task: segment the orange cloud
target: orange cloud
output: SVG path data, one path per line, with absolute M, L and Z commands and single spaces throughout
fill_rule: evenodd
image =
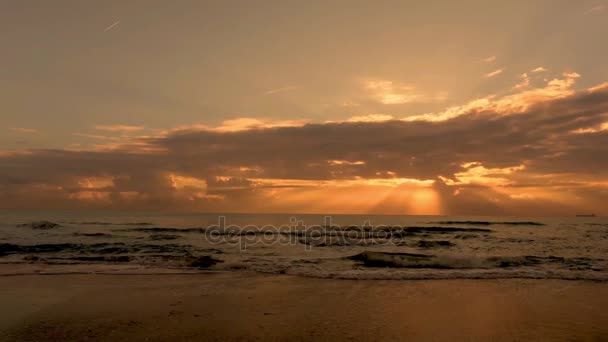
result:
M 327 162 L 331 165 L 365 165 L 365 162 L 363 161 L 356 161 L 338 160 L 328 160 Z
M 533 73 L 536 73 L 545 72 L 548 70 L 543 67 L 539 67 L 537 68 L 536 68 L 530 71 Z
M 517 89 L 524 88 L 530 85 L 530 79 L 527 73 L 525 73 L 520 76 L 521 80 L 520 83 L 519 83 L 513 87 L 513 89 Z
M 248 130 L 270 128 L 291 127 L 297 127 L 305 125 L 308 121 L 304 120 L 277 120 L 279 121 L 254 118 L 242 117 L 223 121 L 221 125 L 213 127 L 208 125 L 200 124 L 185 125 L 176 127 L 169 130 L 161 131 L 159 135 L 163 136 L 174 132 L 187 131 L 207 131 L 224 133 L 246 131 Z
M 11 131 L 19 133 L 25 133 L 29 134 L 33 133 L 37 133 L 38 131 L 37 129 L 29 128 L 18 127 L 17 127 L 10 128 Z
M 483 76 L 486 78 L 492 78 L 497 76 L 503 73 L 504 69 L 501 68 L 488 73 Z
M 146 129 L 142 126 L 124 125 L 97 125 L 96 124 L 95 129 L 104 131 L 117 132 L 133 132 L 140 131 Z
M 525 170 L 525 166 L 521 165 L 512 167 L 502 168 L 485 168 L 481 162 L 469 162 L 461 165 L 466 171 L 461 172 L 454 174 L 455 181 L 444 177 L 440 177 L 446 184 L 451 185 L 476 184 L 491 186 L 502 186 L 509 185 L 512 181 L 504 176 L 510 175 L 515 172 Z
M 392 104 L 404 104 L 421 98 L 421 94 L 417 93 L 413 87 L 408 85 L 396 85 L 393 81 L 385 80 L 368 80 L 363 82 L 365 87 L 371 94 L 374 98 L 383 104 L 391 105 Z
M 588 91 L 592 93 L 597 92 L 604 91 L 608 89 L 608 82 L 607 82 L 588 88 Z
M 223 122 L 221 126 L 208 129 L 212 131 L 223 132 L 236 132 L 245 130 L 265 128 L 290 127 L 294 127 L 301 126 L 306 123 L 302 121 L 289 120 L 283 121 L 264 121 L 259 119 L 251 118 L 236 118 L 238 119 L 227 120 Z
M 309 213 L 329 212 L 334 213 L 383 213 L 425 215 L 439 214 L 441 210 L 440 197 L 432 187 L 433 181 L 423 181 L 412 179 L 358 179 L 320 182 L 314 181 L 254 179 L 253 181 L 263 190 L 258 194 L 267 206 L 271 212 L 278 210 L 286 212 Z
M 103 144 L 82 146 L 78 151 L 60 150 L 0 151 L 0 190 L 4 195 L 1 208 L 86 208 L 116 210 L 185 211 L 226 212 L 230 211 L 277 212 L 405 213 L 566 214 L 582 210 L 600 213 L 608 198 L 608 178 L 600 171 L 608 168 L 608 162 L 598 157 L 604 154 L 608 117 L 608 86 L 600 85 L 577 92 L 574 87 L 580 74 L 565 73 L 540 85 L 512 91 L 502 96 L 489 96 L 423 116 L 401 119 L 378 115 L 351 122 L 287 125 L 283 122 L 258 119 L 228 121 L 218 127 L 186 127 L 180 131 L 167 131 L 147 136 L 124 135 L 87 137 L 100 140 Z
M 22 150 L 0 150 L 0 157 L 8 157 L 25 156 L 33 154 L 33 152 L 32 151 Z
M 368 115 L 354 116 L 347 119 L 346 122 L 379 122 L 392 120 L 396 119 L 391 115 L 381 114 L 370 114 Z
M 601 124 L 593 127 L 581 128 L 572 131 L 572 133 L 579 134 L 592 133 L 596 133 L 604 131 L 608 131 L 608 122 L 605 122 Z M 607 115 L 608 117 L 608 112 Z
M 556 78 L 549 81 L 544 87 L 531 89 L 508 95 L 502 97 L 490 96 L 474 100 L 462 106 L 451 107 L 442 112 L 411 116 L 403 119 L 406 121 L 433 121 L 435 122 L 448 120 L 472 112 L 492 111 L 497 113 L 506 114 L 520 113 L 525 111 L 530 107 L 536 104 L 570 96 L 575 93 L 572 88 L 576 81 L 580 76 L 577 72 L 562 73 L 562 78 Z M 524 80 L 524 85 L 529 85 L 529 80 Z M 527 73 L 521 76 L 527 78 Z

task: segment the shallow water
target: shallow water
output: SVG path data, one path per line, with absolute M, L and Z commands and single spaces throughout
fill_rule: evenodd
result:
M 576 279 L 608 281 L 608 218 L 550 218 L 498 217 L 317 215 L 119 215 L 52 213 L 0 213 L 0 263 L 15 265 L 14 272 L 29 273 L 75 272 L 100 273 L 198 272 L 202 269 L 294 274 L 313 277 L 359 279 L 536 278 L 545 279 Z

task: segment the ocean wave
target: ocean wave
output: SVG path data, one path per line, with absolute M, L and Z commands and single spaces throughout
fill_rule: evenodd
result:
M 604 282 L 608 282 L 608 274 L 599 272 L 590 273 L 586 272 L 554 271 L 547 272 L 547 271 L 531 269 L 503 269 L 499 270 L 491 269 L 453 269 L 449 270 L 441 269 L 389 269 L 378 268 L 374 269 L 358 270 L 360 269 L 328 272 L 317 269 L 299 269 L 295 271 L 282 272 L 276 271 L 266 273 L 280 274 L 285 273 L 291 275 L 316 278 L 343 280 L 360 280 L 364 281 L 373 280 L 391 280 L 414 281 L 441 280 L 489 280 L 512 279 L 549 280 L 583 281 Z
M 25 227 L 33 229 L 44 230 L 52 229 L 55 228 L 60 227 L 62 226 L 57 223 L 56 223 L 49 221 L 44 220 L 42 221 L 36 221 L 28 223 L 20 224 L 17 225 L 17 227 Z
M 554 256 L 511 256 L 507 257 L 501 256 L 484 257 L 464 256 L 431 255 L 425 254 L 399 253 L 377 252 L 367 251 L 348 257 L 348 259 L 360 262 L 362 266 L 369 267 L 419 268 L 448 269 L 481 269 L 522 267 L 552 264 L 578 270 L 600 270 L 594 267 L 594 262 L 602 262 L 602 259 L 580 258 L 569 258 Z
M 98 233 L 74 233 L 71 235 L 76 236 L 92 237 L 105 238 L 112 238 L 116 236 L 110 234 L 97 232 Z
M 155 241 L 170 240 L 174 240 L 180 238 L 180 235 L 170 234 L 153 234 L 149 236 L 150 239 Z
M 191 256 L 186 257 L 185 261 L 188 267 L 193 267 L 201 269 L 206 269 L 211 267 L 219 263 L 223 263 L 225 261 L 218 259 L 217 259 L 211 256 L 204 255 L 204 256 L 193 257 Z
M 154 233 L 172 233 L 170 232 L 177 233 L 203 233 L 205 230 L 202 228 L 184 228 L 162 227 L 151 227 L 149 228 L 126 228 L 114 229 L 111 231 L 120 232 L 131 232 Z
M 503 222 L 485 221 L 441 221 L 437 222 L 430 222 L 433 223 L 451 225 L 461 224 L 468 225 L 507 225 L 516 226 L 520 225 L 525 226 L 544 226 L 544 223 L 528 221 L 507 221 Z
M 416 281 L 467 280 L 494 280 L 511 279 L 536 280 L 587 281 L 603 283 L 608 283 L 608 274 L 600 272 L 591 273 L 587 272 L 553 271 L 549 272 L 541 270 L 529 269 L 501 269 L 497 270 L 489 269 L 453 269 L 449 270 L 441 269 L 388 269 L 384 268 L 364 269 L 352 269 L 337 271 L 329 271 L 318 268 L 283 268 L 279 267 L 259 269 L 247 267 L 239 264 L 227 264 L 221 267 L 217 267 L 224 264 L 214 264 L 207 267 L 157 267 L 152 265 L 147 267 L 121 262 L 117 262 L 108 267 L 100 266 L 92 269 L 88 264 L 57 264 L 45 265 L 43 269 L 30 264 L 26 269 L 20 268 L 13 270 L 1 270 L 0 277 L 36 275 L 54 276 L 73 275 L 77 274 L 158 276 L 169 275 L 207 275 L 211 273 L 249 272 L 287 276 L 340 280 L 372 281 L 377 280 L 406 281 Z
M 455 244 L 449 241 L 443 240 L 419 240 L 416 247 L 428 249 L 432 248 L 436 248 L 451 247 L 455 246 Z
M 141 244 L 109 243 L 84 244 L 70 243 L 47 244 L 27 245 L 20 245 L 4 243 L 0 245 L 0 256 L 4 256 L 14 254 L 33 254 L 64 253 L 101 254 L 133 254 L 138 253 L 142 254 L 157 253 L 189 254 L 195 250 L 191 245 L 165 244 Z
M 210 228 L 189 228 L 185 229 L 175 228 L 147 228 L 119 229 L 113 231 L 132 231 L 152 233 L 157 232 L 198 232 L 213 236 L 266 236 L 277 235 L 303 237 L 340 236 L 354 238 L 397 238 L 412 236 L 416 234 L 437 234 L 460 233 L 491 233 L 495 231 L 482 228 L 473 228 L 430 226 L 404 226 L 382 227 L 371 229 L 354 229 L 353 226 L 341 227 L 319 227 L 305 229 L 283 230 L 264 229 L 257 227 L 248 227 L 245 229 L 240 229 L 236 228 L 223 230 Z
M 79 225 L 90 225 L 111 226 L 144 226 L 153 225 L 153 223 L 145 222 L 129 222 L 115 223 L 111 222 L 89 221 L 75 221 L 77 222 L 71 221 L 73 222 L 64 222 L 68 224 Z
M 494 232 L 489 229 L 475 228 L 466 228 L 444 227 L 439 226 L 427 227 L 422 226 L 420 227 L 410 227 L 404 228 L 404 232 L 419 233 L 454 233 L 458 232 L 471 233 L 489 233 Z
M 122 256 L 83 256 L 61 257 L 49 257 L 44 260 L 63 261 L 73 261 L 94 262 L 115 263 L 119 262 L 120 263 L 124 263 L 129 262 L 133 260 L 133 258 L 129 256 L 124 255 Z M 41 258 L 32 259 L 31 257 L 24 260 L 29 261 L 39 261 Z

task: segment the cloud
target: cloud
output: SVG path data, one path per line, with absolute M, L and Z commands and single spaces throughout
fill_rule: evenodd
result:
M 591 92 L 596 92 L 596 91 L 600 92 L 608 89 L 608 82 L 607 82 L 589 88 L 588 91 Z
M 14 127 L 9 129 L 11 130 L 11 131 L 19 133 L 25 133 L 27 134 L 38 133 L 38 131 L 37 129 L 29 128 L 18 127 Z
M 472 112 L 482 113 L 487 112 L 491 113 L 508 114 L 520 113 L 525 111 L 530 107 L 540 103 L 569 96 L 575 93 L 572 89 L 580 75 L 576 72 L 562 73 L 561 78 L 555 78 L 546 82 L 545 86 L 523 90 L 520 89 L 530 86 L 529 77 L 526 73 L 522 75 L 522 81 L 512 89 L 520 91 L 499 97 L 493 95 L 473 100 L 464 105 L 451 107 L 441 112 L 418 115 L 412 116 L 402 119 L 406 121 L 445 121 Z M 589 89 L 590 93 L 596 89 L 603 90 L 602 85 Z
M 441 112 L 435 113 L 429 113 L 418 115 L 414 115 L 403 119 L 403 121 L 420 121 L 437 122 L 449 120 L 457 117 L 463 115 L 470 113 L 474 111 L 482 111 L 486 108 L 490 106 L 492 102 L 493 96 L 489 96 L 489 97 L 477 99 L 471 101 L 463 105 L 455 106 L 450 107 L 445 110 Z
M 347 119 L 346 122 L 380 122 L 384 121 L 395 120 L 395 119 L 392 115 L 380 114 L 368 114 L 370 115 L 366 115 L 354 116 Z
M 108 136 L 95 134 L 81 133 L 73 133 L 74 136 L 86 138 L 90 139 L 105 140 L 121 140 L 121 137 L 113 136 Z
M 365 162 L 363 161 L 356 161 L 338 160 L 328 160 L 327 162 L 331 165 L 365 165 Z
M 576 129 L 571 132 L 577 134 L 582 134 L 595 133 L 603 131 L 608 131 L 608 120 L 607 122 L 601 123 L 601 124 L 590 127 L 580 128 Z
M 520 171 L 525 169 L 525 165 L 521 165 L 501 168 L 491 168 L 489 169 L 483 166 L 482 162 L 469 162 L 461 164 L 461 166 L 466 171 L 459 172 L 454 174 L 454 180 L 439 176 L 447 185 L 458 185 L 471 184 L 495 186 L 504 186 L 509 185 L 513 182 L 504 176 L 512 174 L 513 172 Z
M 124 125 L 97 125 L 96 124 L 95 129 L 104 131 L 117 132 L 133 132 L 140 131 L 145 129 L 146 128 L 142 126 Z
M 585 14 L 589 14 L 601 12 L 603 11 L 607 8 L 606 5 L 602 4 L 598 4 L 588 9 L 585 13 Z
M 0 157 L 10 157 L 21 156 L 30 155 L 34 153 L 30 151 L 16 150 L 1 150 L 0 148 Z
M 483 98 L 413 121 L 394 120 L 293 124 L 248 118 L 230 120 L 217 127 L 185 127 L 153 136 L 143 136 L 127 141 L 107 141 L 115 144 L 112 149 L 7 151 L 0 153 L 0 209 L 94 209 L 134 211 L 203 212 L 312 212 L 428 214 L 572 215 L 578 212 L 606 213 L 604 204 L 608 199 L 608 159 L 599 157 L 608 154 L 608 130 L 604 129 L 608 116 L 608 87 L 602 86 L 576 92 L 572 89 L 579 74 L 565 73 L 542 86 L 506 95 Z
M 492 78 L 497 76 L 503 73 L 504 69 L 501 68 L 488 73 L 483 76 L 486 78 Z
M 528 87 L 530 84 L 530 78 L 527 73 L 525 73 L 520 76 L 521 81 L 519 83 L 512 88 L 517 89 Z
M 385 105 L 400 105 L 415 102 L 440 102 L 445 101 L 448 97 L 448 93 L 444 91 L 441 91 L 433 93 L 424 93 L 420 91 L 413 86 L 400 83 L 388 80 L 376 79 L 367 79 L 362 82 L 364 89 L 373 100 Z M 349 101 L 347 107 L 352 105 Z
M 363 82 L 365 87 L 372 95 L 372 97 L 381 103 L 388 105 L 408 103 L 419 99 L 423 96 L 415 91 L 414 87 L 407 85 L 400 85 L 396 84 L 392 81 L 386 80 L 368 80 Z
M 496 61 L 496 56 L 490 56 L 481 60 L 483 61 L 481 62 L 491 63 L 495 61 Z
M 291 127 L 296 127 L 305 125 L 308 121 L 304 120 L 276 120 L 256 118 L 242 117 L 223 121 L 219 126 L 212 126 L 201 124 L 183 125 L 170 130 L 162 131 L 160 132 L 164 135 L 182 131 L 204 131 L 225 133 L 268 128 Z
M 530 71 L 533 73 L 536 73 L 545 72 L 548 70 L 543 67 L 539 67 L 537 68 L 536 68 Z
M 224 121 L 221 126 L 216 127 L 209 130 L 220 132 L 235 132 L 244 130 L 257 129 L 269 128 L 288 127 L 296 127 L 304 125 L 306 123 L 303 121 L 296 120 L 264 121 L 259 119 L 251 118 L 236 118 L 238 119 L 228 120 Z

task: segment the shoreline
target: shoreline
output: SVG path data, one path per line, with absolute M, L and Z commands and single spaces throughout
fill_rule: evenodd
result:
M 146 340 L 150 341 L 183 340 L 370 340 L 518 340 L 599 340 L 608 338 L 608 288 L 606 284 L 590 281 L 514 279 L 466 279 L 417 281 L 327 279 L 243 272 L 208 271 L 194 274 L 126 275 L 77 274 L 42 277 L 31 275 L 0 277 L 0 341 L 69 340 Z
M 115 276 L 119 277 L 140 276 L 191 276 L 217 274 L 237 274 L 267 276 L 288 277 L 292 277 L 306 279 L 314 279 L 344 281 L 371 282 L 385 281 L 388 282 L 418 282 L 465 281 L 515 281 L 519 280 L 526 281 L 553 281 L 576 282 L 604 284 L 608 285 L 608 280 L 568 278 L 535 277 L 517 276 L 510 276 L 486 278 L 465 277 L 443 278 L 409 278 L 405 279 L 393 278 L 363 278 L 357 279 L 344 277 L 316 276 L 312 276 L 300 274 L 285 274 L 246 270 L 237 270 L 233 271 L 227 270 L 197 270 L 190 272 L 169 272 L 147 273 L 124 273 L 118 272 L 114 273 L 108 272 L 69 272 L 47 273 L 38 273 L 34 272 L 28 273 L 0 274 L 0 279 L 6 277 L 47 276 L 45 277 L 58 276 L 77 276 L 81 275 L 88 276 L 106 276 L 110 277 Z
M 553 274 L 553 276 L 512 274 L 490 274 L 486 276 L 460 274 L 451 276 L 434 274 L 434 276 L 424 276 L 423 269 L 409 269 L 420 272 L 421 276 L 411 276 L 403 278 L 397 277 L 388 277 L 384 274 L 375 275 L 370 272 L 388 269 L 396 272 L 408 268 L 392 267 L 370 267 L 366 269 L 369 274 L 326 274 L 319 274 L 268 272 L 258 270 L 184 267 L 168 267 L 164 266 L 150 267 L 143 270 L 140 265 L 108 264 L 88 264 L 84 263 L 64 264 L 28 263 L 16 262 L 14 263 L 0 263 L 0 277 L 33 276 L 95 275 L 106 276 L 158 276 L 181 275 L 230 274 L 252 274 L 274 276 L 286 276 L 299 277 L 307 279 L 318 279 L 348 281 L 426 281 L 475 280 L 523 280 L 587 282 L 608 284 L 608 279 L 604 278 L 576 277 L 568 277 L 558 274 Z M 115 270 L 103 270 L 103 267 L 113 267 Z M 61 268 L 66 268 L 62 272 Z

